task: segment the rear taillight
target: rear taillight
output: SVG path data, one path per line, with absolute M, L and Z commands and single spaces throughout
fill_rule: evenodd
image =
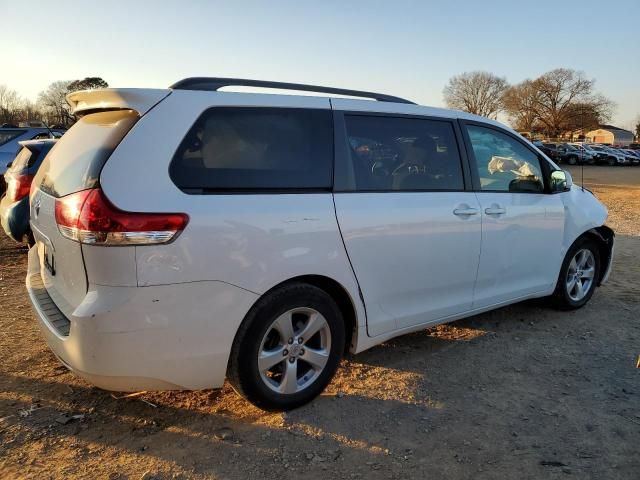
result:
M 33 175 L 20 175 L 8 174 L 4 177 L 7 183 L 7 196 L 13 203 L 29 195 L 31 184 L 33 180 Z
M 62 235 L 72 240 L 87 244 L 112 246 L 131 245 L 159 244 L 169 242 L 180 232 L 184 229 L 188 221 L 188 215 L 179 213 L 136 213 L 123 211 L 115 207 L 105 196 L 100 188 L 81 191 L 56 199 L 55 206 L 55 216 L 58 228 Z

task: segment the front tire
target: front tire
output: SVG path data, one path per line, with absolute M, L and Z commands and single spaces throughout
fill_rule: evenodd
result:
M 321 289 L 307 284 L 293 283 L 279 288 L 260 299 L 247 315 L 236 336 L 229 361 L 227 376 L 234 389 L 247 400 L 262 409 L 274 411 L 289 410 L 304 405 L 319 395 L 333 378 L 343 353 L 345 342 L 344 320 L 341 311 L 333 299 Z
M 600 275 L 600 260 L 599 251 L 595 242 L 587 237 L 578 240 L 569 250 L 563 262 L 553 297 L 555 305 L 562 309 L 568 310 L 580 308 L 586 304 L 593 295 Z

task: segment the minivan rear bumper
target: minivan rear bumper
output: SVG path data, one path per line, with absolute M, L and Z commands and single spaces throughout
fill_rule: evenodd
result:
M 63 322 L 38 281 L 40 266 L 37 249 L 33 247 L 29 253 L 28 271 L 26 284 L 33 310 L 41 330 L 51 350 L 67 367 L 90 383 L 106 390 L 126 391 L 217 388 L 223 385 L 230 350 L 238 327 L 246 314 L 258 297 L 256 293 L 222 282 L 209 281 L 145 287 L 121 287 L 90 285 L 85 297 L 68 318 L 68 328 L 60 328 Z

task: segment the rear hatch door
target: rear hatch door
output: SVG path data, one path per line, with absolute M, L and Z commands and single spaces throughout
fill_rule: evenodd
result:
M 33 181 L 30 197 L 30 208 L 31 224 L 40 263 L 40 274 L 47 292 L 59 309 L 68 317 L 83 300 L 87 291 L 87 280 L 81 244 L 62 235 L 56 222 L 55 209 L 57 200 L 71 194 L 98 186 L 100 172 L 105 162 L 122 139 L 140 117 L 134 110 L 116 110 L 92 113 L 81 118 L 55 145 L 44 160 Z

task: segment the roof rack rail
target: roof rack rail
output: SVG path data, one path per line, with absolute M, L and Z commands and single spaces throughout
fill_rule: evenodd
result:
M 216 91 L 223 87 L 232 86 L 243 86 L 278 89 L 303 91 L 341 95 L 368 98 L 373 99 L 378 101 L 411 104 L 416 104 L 413 102 L 399 97 L 371 92 L 338 88 L 292 83 L 234 78 L 198 77 L 189 77 L 181 80 L 168 87 L 175 90 L 193 90 Z

